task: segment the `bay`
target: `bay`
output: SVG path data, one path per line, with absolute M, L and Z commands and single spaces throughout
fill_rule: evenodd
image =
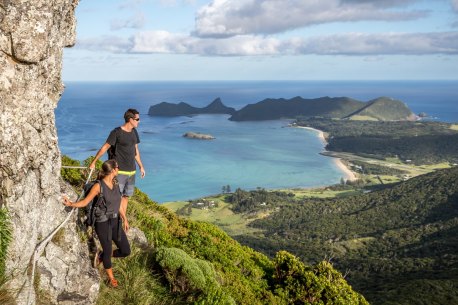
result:
M 252 189 L 257 187 L 274 188 L 319 186 L 338 183 L 343 174 L 331 159 L 318 155 L 324 146 L 313 131 L 303 129 L 285 128 L 289 121 L 237 122 L 228 121 L 226 115 L 202 115 L 191 117 L 159 118 L 147 116 L 149 106 L 162 102 L 185 102 L 201 108 L 220 96 L 224 104 L 239 109 L 250 103 L 255 103 L 265 98 L 288 98 L 299 96 L 306 98 L 346 96 L 366 101 L 381 96 L 387 96 L 403 100 L 415 112 L 425 112 L 436 119 L 449 122 L 458 122 L 458 103 L 457 82 L 405 82 L 301 82 L 297 81 L 251 82 L 100 82 L 94 83 L 74 82 L 68 83 L 56 110 L 56 123 L 59 139 L 59 146 L 63 154 L 81 160 L 93 155 L 104 142 L 110 130 L 123 123 L 122 115 L 127 108 L 137 108 L 141 114 L 139 130 L 141 138 L 140 150 L 147 173 L 146 179 L 137 179 L 137 185 L 153 199 L 159 202 L 190 199 L 221 192 L 222 186 L 230 185 L 233 190 L 238 187 Z M 190 140 L 181 136 L 189 131 L 212 134 L 217 139 L 210 141 Z

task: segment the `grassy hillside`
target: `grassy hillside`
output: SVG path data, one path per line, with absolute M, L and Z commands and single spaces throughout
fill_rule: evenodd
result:
M 141 229 L 146 235 L 149 245 L 144 249 L 134 248 L 133 254 L 125 259 L 115 260 L 114 265 L 115 275 L 120 279 L 121 289 L 112 290 L 103 285 L 98 301 L 98 305 L 113 304 L 367 304 L 364 297 L 352 290 L 342 275 L 334 269 L 328 261 L 321 261 L 313 265 L 307 265 L 293 255 L 284 251 L 279 251 L 272 259 L 248 247 L 241 245 L 219 228 L 211 224 L 181 218 L 166 208 L 155 203 L 137 188 L 134 195 L 129 202 L 128 215 L 131 226 Z M 77 181 L 78 172 L 74 170 L 63 170 L 64 176 Z M 74 162 L 65 158 L 64 162 Z
M 398 100 L 386 97 L 379 97 L 379 98 L 369 101 L 366 106 L 351 114 L 346 118 L 355 119 L 359 119 L 366 118 L 369 120 L 392 121 L 405 120 L 415 120 L 416 116 L 412 112 L 407 106 L 406 104 Z
M 266 218 L 255 220 L 251 225 L 255 228 L 263 230 L 263 234 L 239 236 L 238 240 L 243 243 L 270 255 L 281 249 L 286 249 L 312 264 L 326 257 L 332 257 L 336 267 L 343 272 L 349 271 L 347 278 L 349 282 L 366 296 L 371 304 L 458 304 L 458 167 L 420 176 L 386 189 L 367 194 L 333 199 L 309 199 L 276 201 L 263 198 L 278 208 Z M 251 193 L 237 195 L 241 198 L 233 202 L 235 210 L 244 205 L 245 213 L 260 208 L 258 200 L 260 194 Z M 245 204 L 251 202 L 251 208 Z

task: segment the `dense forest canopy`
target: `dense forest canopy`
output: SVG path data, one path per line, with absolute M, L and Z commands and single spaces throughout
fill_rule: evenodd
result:
M 333 120 L 318 118 L 300 119 L 295 123 L 299 126 L 310 127 L 318 129 L 328 133 L 328 143 L 325 149 L 338 152 L 348 152 L 365 156 L 370 155 L 374 157 L 384 158 L 389 157 L 398 157 L 400 160 L 412 162 L 416 164 L 430 164 L 443 162 L 458 163 L 458 131 L 451 128 L 451 124 L 439 122 L 418 122 L 400 121 L 386 122 L 364 121 Z
M 255 220 L 251 226 L 264 230 L 262 234 L 240 236 L 236 238 L 241 242 L 270 255 L 281 249 L 288 250 L 309 263 L 317 262 L 325 258 L 332 258 L 337 268 L 342 272 L 349 272 L 347 279 L 355 288 L 363 293 L 372 304 L 449 304 L 458 302 L 458 184 L 458 166 L 417 177 L 383 190 L 366 194 L 333 199 L 295 199 L 285 194 L 260 190 L 248 192 L 239 190 L 227 199 L 234 205 L 234 210 L 247 212 L 259 209 L 269 209 L 273 212 L 267 218 Z M 432 293 L 425 295 L 422 290 L 426 285 Z M 261 202 L 268 202 L 265 206 Z

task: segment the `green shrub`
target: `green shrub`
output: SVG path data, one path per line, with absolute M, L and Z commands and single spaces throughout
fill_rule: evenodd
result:
M 83 166 L 88 168 L 84 169 L 62 168 L 61 171 L 61 175 L 63 179 L 75 187 L 82 187 L 88 176 L 90 171 L 88 167 L 94 158 L 95 157 L 90 157 L 85 160 L 81 163 L 80 161 L 72 159 L 64 154 L 62 157 L 62 166 L 76 166 L 80 167 Z M 99 160 L 96 163 L 96 171 L 92 174 L 91 179 L 92 180 L 96 179 L 98 170 L 100 170 L 103 162 Z
M 368 302 L 360 295 L 352 290 L 341 274 L 333 268 L 329 262 L 324 261 L 313 267 L 306 266 L 295 256 L 285 251 L 279 251 L 274 259 L 275 269 L 274 279 L 275 283 L 276 293 L 289 304 L 340 304 L 344 305 L 353 304 L 368 304 Z
M 62 168 L 61 169 L 61 175 L 63 179 L 69 183 L 74 186 L 80 186 L 84 180 L 84 178 L 80 169 Z M 62 159 L 62 166 L 81 166 L 80 162 L 69 157 L 63 154 Z
M 202 292 L 204 293 L 212 288 L 219 286 L 215 278 L 216 274 L 212 266 L 209 262 L 193 258 L 181 249 L 161 247 L 156 251 L 156 260 L 163 270 L 168 281 L 171 286 L 172 291 L 177 292 Z
M 206 294 L 201 295 L 193 304 L 196 305 L 235 305 L 236 303 L 232 297 L 227 293 L 223 290 L 219 288 L 212 288 L 214 289 L 209 289 Z

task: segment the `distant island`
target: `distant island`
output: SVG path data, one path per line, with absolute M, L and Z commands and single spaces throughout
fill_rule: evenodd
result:
M 323 97 L 312 99 L 305 99 L 299 96 L 289 99 L 266 99 L 255 104 L 248 105 L 241 109 L 231 116 L 230 120 L 235 121 L 264 120 L 289 119 L 296 119 L 302 117 L 312 117 L 333 118 L 353 120 L 395 121 L 414 121 L 418 117 L 410 110 L 406 104 L 401 101 L 387 97 L 381 97 L 365 102 L 359 101 L 355 99 L 347 97 Z
M 194 132 L 186 132 L 183 136 L 183 137 L 193 139 L 207 140 L 211 140 L 215 139 L 215 137 L 211 135 L 207 134 L 198 133 Z
M 164 102 L 150 107 L 148 114 L 154 116 L 180 116 L 200 114 L 231 114 L 229 120 L 236 121 L 251 121 L 304 118 L 311 117 L 334 118 L 352 120 L 383 121 L 414 121 L 419 118 L 402 101 L 387 97 L 381 97 L 365 102 L 347 97 L 323 97 L 311 99 L 306 99 L 299 96 L 289 99 L 280 98 L 278 99 L 265 99 L 257 103 L 248 105 L 237 111 L 233 108 L 227 107 L 222 103 L 220 98 L 215 99 L 212 103 L 203 108 L 197 108 L 185 103 L 173 104 Z
M 178 104 L 163 102 L 159 104 L 151 106 L 149 109 L 148 114 L 152 116 L 185 116 L 201 114 L 233 114 L 237 111 L 234 108 L 228 107 L 222 103 L 220 98 L 216 98 L 215 100 L 205 107 L 202 108 L 194 107 L 186 103 L 182 102 Z

